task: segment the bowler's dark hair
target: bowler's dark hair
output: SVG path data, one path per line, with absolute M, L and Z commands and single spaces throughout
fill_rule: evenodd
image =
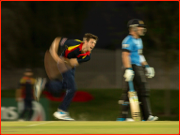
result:
M 98 37 L 90 33 L 86 33 L 83 38 L 83 40 L 85 40 L 89 41 L 91 39 L 95 39 L 97 42 L 98 38 Z

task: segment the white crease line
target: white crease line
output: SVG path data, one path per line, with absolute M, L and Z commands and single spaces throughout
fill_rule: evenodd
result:
M 45 124 L 54 122 L 55 121 L 51 121 L 49 122 L 41 123 L 29 125 L 27 126 L 35 126 Z

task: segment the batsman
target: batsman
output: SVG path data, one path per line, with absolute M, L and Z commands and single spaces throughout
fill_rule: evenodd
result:
M 126 36 L 122 42 L 122 59 L 124 71 L 124 76 L 125 80 L 123 84 L 123 90 L 120 102 L 121 104 L 121 112 L 119 117 L 116 121 L 127 121 L 127 117 L 129 110 L 129 104 L 130 106 L 129 98 L 130 98 L 128 94 L 129 90 L 131 89 L 129 84 L 132 83 L 134 86 L 139 102 L 139 104 L 138 109 L 140 105 L 140 109 L 139 112 L 141 112 L 142 118 L 142 120 L 147 121 L 153 121 L 158 120 L 158 117 L 152 115 L 151 108 L 149 100 L 149 90 L 147 86 L 147 82 L 146 77 L 149 78 L 153 78 L 155 74 L 154 69 L 154 68 L 149 66 L 143 54 L 143 45 L 141 37 L 145 35 L 146 29 L 143 21 L 138 19 L 133 19 L 128 22 L 129 34 L 130 35 Z M 131 110 L 132 114 L 133 110 Z M 135 108 L 137 108 L 136 107 L 132 107 Z

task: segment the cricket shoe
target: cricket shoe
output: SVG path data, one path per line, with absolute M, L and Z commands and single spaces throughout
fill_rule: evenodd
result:
M 68 112 L 61 111 L 57 111 L 53 113 L 53 115 L 56 119 L 68 121 L 74 121 L 74 119 L 70 117 Z
M 47 82 L 46 78 L 37 78 L 34 86 L 34 90 L 35 100 L 38 101 L 39 101 L 40 97 L 40 96 L 42 92 L 45 87 L 46 82 Z
M 116 122 L 117 121 L 127 121 L 131 122 L 135 121 L 131 118 L 117 118 Z
M 154 121 L 158 120 L 158 117 L 156 116 L 149 115 L 148 119 L 146 120 L 149 121 Z

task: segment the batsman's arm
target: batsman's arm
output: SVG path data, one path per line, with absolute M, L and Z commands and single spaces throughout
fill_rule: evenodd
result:
M 130 52 L 124 51 L 122 53 L 122 61 L 125 68 L 132 68 L 130 60 Z
M 143 66 L 148 65 L 147 61 L 145 61 L 141 63 L 142 65 Z
M 142 54 L 140 56 L 140 60 L 143 67 L 144 65 L 146 72 L 146 76 L 149 78 L 151 78 L 155 76 L 155 72 L 153 67 L 150 67 Z
M 141 54 L 140 57 L 140 61 L 142 65 L 143 66 L 148 65 L 148 64 L 143 54 Z
M 130 56 L 129 57 L 130 53 L 131 52 L 123 51 L 122 56 L 123 66 L 124 64 L 125 69 L 124 78 L 125 76 L 125 81 L 127 81 L 128 82 L 133 80 L 134 76 L 134 72 L 131 65 Z

